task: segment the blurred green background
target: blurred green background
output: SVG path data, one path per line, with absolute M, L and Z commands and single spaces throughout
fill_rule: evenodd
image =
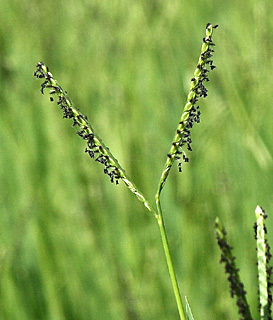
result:
M 0 175 L 0 319 L 47 319 L 172 320 L 178 317 L 156 221 L 122 183 L 116 187 L 103 172 L 103 167 L 84 154 L 85 143 L 74 133 L 69 121 L 64 121 L 60 110 L 39 93 L 41 83 L 33 78 L 36 63 L 42 60 L 95 128 L 134 182 L 152 202 L 160 175 L 185 103 L 191 77 L 195 69 L 207 23 L 220 24 L 214 35 L 216 46 L 214 58 L 217 69 L 210 74 L 208 99 L 200 101 L 202 113 L 201 123 L 193 128 L 193 150 L 182 174 L 174 167 L 161 197 L 171 249 L 182 295 L 187 296 L 196 319 L 239 319 L 234 301 L 229 296 L 229 291 L 214 233 L 214 218 L 219 215 L 226 226 L 254 314 L 257 319 L 257 285 L 253 228 L 255 207 L 260 204 L 269 214 L 268 224 L 269 240 L 273 243 L 272 213 L 273 141 L 272 136 L 273 2 L 265 0 L 220 1 L 212 0 L 101 0 L 59 1 L 1 0 L 0 5 Z

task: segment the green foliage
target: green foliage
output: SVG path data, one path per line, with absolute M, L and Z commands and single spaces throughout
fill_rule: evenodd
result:
M 166 224 L 179 283 L 183 283 L 183 294 L 189 296 L 195 319 L 237 319 L 237 313 L 230 298 L 221 267 L 217 263 L 219 255 L 213 236 L 213 222 L 217 214 L 227 223 L 251 306 L 256 304 L 256 291 L 249 290 L 256 281 L 255 253 L 248 249 L 253 234 L 246 226 L 252 224 L 251 209 L 261 202 L 272 213 L 272 157 L 273 143 L 271 126 L 273 121 L 271 83 L 273 22 L 271 1 L 208 1 L 201 5 L 198 0 L 188 1 L 120 1 L 23 1 L 14 0 L 0 2 L 0 81 L 1 112 L 0 123 L 0 189 L 0 319 L 102 319 L 175 319 L 177 314 L 159 241 L 157 228 L 141 204 L 122 185 L 117 188 L 109 183 L 108 178 L 82 154 L 78 139 L 60 117 L 60 112 L 37 94 L 37 83 L 32 79 L 33 63 L 40 59 L 47 62 L 84 113 L 103 134 L 106 143 L 129 175 L 149 198 L 153 197 L 173 133 L 189 90 L 189 82 L 199 54 L 199 40 L 203 35 L 203 27 L 207 21 L 216 21 L 221 27 L 217 33 L 217 55 L 215 63 L 220 68 L 212 75 L 213 93 L 203 103 L 202 122 L 193 133 L 193 154 L 182 175 L 172 174 L 162 196 L 167 211 Z M 268 237 L 273 234 L 268 225 Z

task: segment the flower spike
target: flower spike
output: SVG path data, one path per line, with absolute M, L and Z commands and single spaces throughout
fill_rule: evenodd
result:
M 235 257 L 232 252 L 232 247 L 228 244 L 227 239 L 227 234 L 225 229 L 222 223 L 217 216 L 215 223 L 215 230 L 216 234 L 217 242 L 221 251 L 221 256 L 220 263 L 223 263 L 225 266 L 225 272 L 226 272 L 230 287 L 230 291 L 231 297 L 236 299 L 236 303 L 238 308 L 238 312 L 242 320 L 253 320 L 248 302 L 247 303 L 246 292 L 244 286 L 240 279 L 239 270 L 236 266 L 235 261 Z
M 40 79 L 43 78 L 46 80 L 41 84 L 41 93 L 44 94 L 45 88 L 49 89 L 50 99 L 51 102 L 55 101 L 54 96 L 57 96 L 57 105 L 59 105 L 63 112 L 63 118 L 73 120 L 73 126 L 78 127 L 77 134 L 84 139 L 87 143 L 87 147 L 84 151 L 92 158 L 96 161 L 104 165 L 104 173 L 110 177 L 110 181 L 118 184 L 119 180 L 124 176 L 124 174 L 109 151 L 103 144 L 94 131 L 88 122 L 87 117 L 83 116 L 78 109 L 75 108 L 66 93 L 56 81 L 53 76 L 43 62 L 39 62 L 37 65 L 37 69 L 33 75 Z
M 178 167 L 180 172 L 182 172 L 182 162 L 190 162 L 184 150 L 185 146 L 188 151 L 192 151 L 191 129 L 193 128 L 194 123 L 199 123 L 201 114 L 199 106 L 197 104 L 200 98 L 206 98 L 208 91 L 204 83 L 209 81 L 208 74 L 210 70 L 214 70 L 216 67 L 213 63 L 212 57 L 214 50 L 211 48 L 215 45 L 212 40 L 213 29 L 217 29 L 218 25 L 213 25 L 209 22 L 206 27 L 206 35 L 203 39 L 201 51 L 196 70 L 194 72 L 194 76 L 191 80 L 191 85 L 186 104 L 174 137 L 170 151 L 167 155 L 167 159 L 159 184 L 157 194 L 160 194 L 168 176 L 171 168 L 175 160 L 178 161 Z
M 155 215 L 154 210 L 149 204 L 142 194 L 131 181 L 126 174 L 124 170 L 110 151 L 104 144 L 101 138 L 96 133 L 88 121 L 87 117 L 82 114 L 73 104 L 67 94 L 57 82 L 48 68 L 43 62 L 39 62 L 36 67 L 38 67 L 34 73 L 34 76 L 39 79 L 44 79 L 44 81 L 41 85 L 41 93 L 44 94 L 45 89 L 49 89 L 50 99 L 51 103 L 55 101 L 59 105 L 63 112 L 63 118 L 73 120 L 72 126 L 77 128 L 77 133 L 84 141 L 85 139 L 87 145 L 85 151 L 90 157 L 104 166 L 104 173 L 109 176 L 112 183 L 118 184 L 121 179 L 126 185 L 146 207 L 149 211 Z

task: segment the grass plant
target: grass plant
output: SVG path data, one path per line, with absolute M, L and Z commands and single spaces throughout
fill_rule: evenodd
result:
M 189 91 L 198 56 L 206 22 L 215 21 L 221 26 L 215 34 L 216 50 L 214 60 L 218 68 L 210 74 L 208 99 L 200 99 L 201 123 L 191 131 L 193 153 L 184 148 L 191 163 L 183 165 L 182 175 L 177 172 L 179 160 L 175 161 L 161 195 L 162 210 L 174 267 L 182 296 L 187 295 L 195 319 L 239 320 L 236 299 L 231 299 L 223 265 L 218 263 L 220 254 L 214 236 L 214 222 L 217 215 L 224 222 L 245 289 L 253 318 L 261 318 L 257 303 L 257 256 L 252 228 L 254 217 L 252 213 L 259 202 L 270 216 L 266 220 L 268 243 L 273 241 L 272 218 L 273 139 L 272 134 L 272 77 L 269 71 L 273 69 L 273 1 L 207 1 L 200 5 L 200 1 L 163 0 L 47 1 L 0 1 L 0 81 L 1 113 L 0 122 L 0 319 L 7 320 L 146 320 L 179 319 L 162 248 L 157 222 L 120 179 L 117 187 L 103 171 L 105 167 L 83 152 L 88 143 L 73 132 L 69 120 L 63 122 L 60 109 L 38 95 L 38 82 L 32 77 L 35 61 L 44 61 L 92 125 L 132 180 L 155 210 L 154 196 L 165 161 Z
M 104 166 L 104 173 L 110 177 L 110 182 L 118 184 L 121 179 L 133 194 L 135 195 L 155 217 L 159 226 L 162 243 L 179 314 L 181 320 L 192 319 L 193 317 L 187 301 L 186 314 L 183 306 L 181 296 L 171 256 L 161 207 L 160 196 L 174 162 L 178 162 L 179 171 L 182 172 L 182 161 L 189 162 L 189 159 L 184 149 L 186 145 L 187 151 L 192 151 L 191 145 L 192 141 L 191 137 L 191 133 L 194 123 L 199 123 L 201 113 L 198 104 L 199 98 L 206 98 L 208 93 L 204 83 L 209 81 L 208 75 L 209 71 L 215 68 L 212 58 L 214 44 L 212 39 L 213 31 L 219 25 L 213 25 L 209 22 L 206 26 L 206 33 L 203 42 L 197 67 L 191 80 L 191 85 L 187 100 L 169 152 L 167 155 L 167 160 L 163 170 L 155 197 L 156 205 L 156 210 L 152 207 L 143 195 L 127 175 L 125 171 L 95 131 L 84 115 L 74 106 L 72 101 L 55 79 L 47 66 L 42 62 L 37 63 L 37 69 L 33 75 L 39 79 L 45 79 L 41 86 L 41 93 L 44 94 L 44 89 L 49 89 L 50 101 L 53 102 L 56 100 L 57 104 L 63 110 L 63 118 L 73 120 L 72 126 L 77 128 L 77 133 L 82 139 L 86 140 L 87 144 L 85 151 L 90 157 Z

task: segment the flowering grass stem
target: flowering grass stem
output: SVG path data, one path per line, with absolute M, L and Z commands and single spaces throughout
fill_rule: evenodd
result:
M 87 144 L 85 151 L 94 161 L 101 163 L 104 167 L 104 173 L 109 176 L 111 182 L 117 184 L 122 180 L 133 194 L 135 195 L 156 218 L 159 226 L 162 243 L 174 293 L 180 318 L 182 320 L 186 320 L 180 293 L 174 268 L 171 256 L 161 208 L 160 195 L 174 161 L 178 161 L 179 171 L 182 171 L 181 164 L 181 157 L 184 162 L 190 161 L 182 147 L 187 146 L 187 150 L 191 152 L 191 131 L 193 124 L 200 122 L 200 112 L 199 108 L 196 104 L 199 98 L 207 96 L 207 90 L 203 84 L 208 81 L 208 71 L 215 68 L 212 59 L 213 48 L 212 34 L 217 25 L 213 26 L 209 23 L 206 27 L 206 35 L 203 39 L 203 43 L 200 56 L 197 67 L 191 80 L 191 87 L 183 113 L 178 126 L 176 132 L 171 148 L 168 154 L 166 163 L 160 179 L 155 198 L 156 206 L 156 210 L 151 206 L 144 196 L 129 178 L 117 160 L 105 145 L 102 140 L 94 130 L 88 121 L 87 117 L 83 115 L 73 104 L 67 94 L 58 83 L 43 62 L 38 63 L 34 76 L 45 81 L 41 85 L 41 93 L 44 94 L 45 89 L 49 89 L 50 101 L 52 102 L 56 101 L 57 105 L 63 110 L 63 118 L 71 119 L 73 127 L 77 128 L 77 133 Z
M 199 108 L 196 104 L 201 96 L 202 97 L 206 98 L 207 94 L 207 90 L 204 85 L 204 82 L 209 82 L 208 74 L 209 70 L 215 69 L 212 58 L 213 48 L 214 44 L 212 38 L 213 30 L 219 26 L 217 25 L 213 26 L 209 22 L 206 27 L 206 35 L 203 39 L 203 43 L 200 56 L 198 62 L 197 67 L 191 80 L 191 86 L 187 101 L 175 134 L 170 151 L 167 156 L 167 160 L 164 167 L 159 183 L 155 199 L 157 207 L 157 212 L 156 216 L 160 231 L 164 250 L 175 297 L 181 320 L 185 320 L 185 314 L 175 272 L 170 253 L 167 238 L 161 207 L 160 196 L 174 162 L 174 161 L 178 161 L 179 172 L 182 172 L 181 156 L 184 162 L 190 162 L 183 148 L 186 144 L 188 151 L 192 151 L 191 144 L 191 130 L 194 124 L 200 122 L 200 117 L 201 113 Z

